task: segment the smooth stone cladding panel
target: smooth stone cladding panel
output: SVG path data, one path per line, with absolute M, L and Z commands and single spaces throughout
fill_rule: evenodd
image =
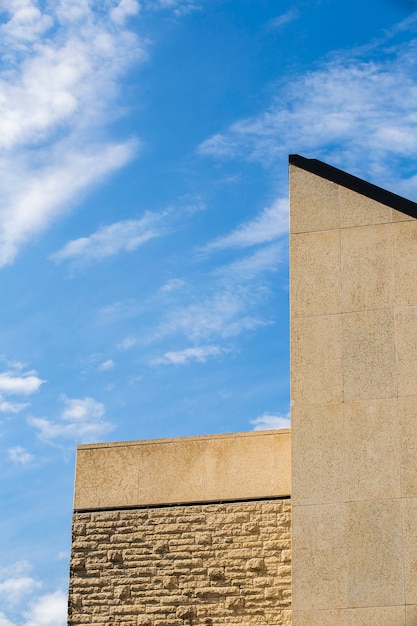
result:
M 328 166 L 297 157 L 290 160 L 291 316 L 292 478 L 293 626 L 368 626 L 372 624 L 392 626 L 417 626 L 417 219 L 417 205 L 360 181 L 350 189 L 349 175 L 334 176 Z
M 169 626 L 220 626 L 229 625 L 289 626 L 291 622 L 290 455 L 290 430 L 275 430 L 227 435 L 79 446 L 77 453 L 68 625 Z
M 77 449 L 74 510 L 83 510 L 161 504 L 204 502 L 285 496 L 289 496 L 291 492 L 291 452 L 290 429 L 206 436 L 113 443 L 80 445 Z

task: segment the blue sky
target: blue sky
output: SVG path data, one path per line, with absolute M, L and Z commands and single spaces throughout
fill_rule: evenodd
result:
M 414 200 L 417 188 L 417 3 L 409 0 L 99 0 L 0 0 L 0 291 L 0 454 L 2 515 L 0 525 L 0 626 L 65 626 L 75 447 L 77 443 L 205 434 L 287 426 L 289 410 L 287 159 L 289 152 L 320 159 Z

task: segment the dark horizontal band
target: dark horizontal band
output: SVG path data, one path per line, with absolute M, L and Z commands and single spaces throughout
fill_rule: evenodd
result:
M 290 495 L 284 496 L 275 496 L 257 497 L 242 499 L 231 499 L 207 501 L 187 502 L 183 502 L 163 504 L 134 505 L 130 506 L 121 506 L 97 508 L 74 509 L 73 514 L 86 513 L 111 512 L 119 511 L 142 510 L 161 508 L 183 507 L 190 506 L 201 506 L 227 504 L 244 503 L 273 501 L 288 500 L 292 499 Z

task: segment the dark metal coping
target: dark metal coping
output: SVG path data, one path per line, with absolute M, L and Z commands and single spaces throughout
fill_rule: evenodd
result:
M 87 513 L 93 513 L 119 511 L 140 510 L 147 509 L 198 506 L 202 506 L 228 504 L 275 501 L 287 500 L 291 500 L 291 495 L 284 495 L 282 496 L 272 496 L 232 499 L 217 500 L 207 501 L 187 502 L 170 503 L 166 504 L 148 504 L 138 505 L 120 506 L 97 508 L 84 508 L 74 509 L 73 514 Z
M 417 203 L 402 197 L 366 181 L 316 159 L 308 159 L 296 154 L 291 154 L 289 157 L 289 164 L 300 168 L 358 193 L 369 198 L 417 219 Z

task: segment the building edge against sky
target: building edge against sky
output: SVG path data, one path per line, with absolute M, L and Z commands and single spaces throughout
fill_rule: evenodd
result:
M 417 204 L 315 160 L 290 156 L 290 230 L 291 369 L 292 431 L 273 431 L 138 442 L 79 446 L 77 457 L 69 609 L 69 623 L 165 626 L 239 624 L 286 625 L 292 622 L 296 626 L 367 626 L 372 623 L 393 626 L 417 626 L 417 376 Z M 292 604 L 289 582 L 292 573 Z

